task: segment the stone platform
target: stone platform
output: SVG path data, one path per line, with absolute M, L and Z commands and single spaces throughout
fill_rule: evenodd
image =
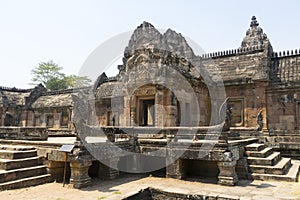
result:
M 47 128 L 43 127 L 16 127 L 10 126 L 12 127 L 0 127 L 0 139 L 15 140 L 30 140 L 45 141 L 48 139 L 48 135 Z

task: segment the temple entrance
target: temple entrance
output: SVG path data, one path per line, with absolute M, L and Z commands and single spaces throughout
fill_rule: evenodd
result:
M 139 125 L 142 126 L 154 126 L 155 124 L 155 102 L 154 98 L 150 98 L 152 99 L 140 99 L 139 104 L 139 117 L 138 115 L 139 121 Z

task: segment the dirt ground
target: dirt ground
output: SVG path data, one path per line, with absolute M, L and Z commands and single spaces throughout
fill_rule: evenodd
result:
M 62 186 L 62 183 L 50 183 L 28 188 L 4 191 L 0 191 L 0 199 L 3 200 L 81 200 L 122 199 L 148 187 L 151 187 L 170 192 L 197 194 L 204 194 L 210 196 L 220 196 L 244 199 L 257 199 L 261 200 L 270 199 L 300 199 L 300 183 L 276 182 L 269 182 L 255 181 L 251 182 L 247 181 L 241 182 L 235 187 L 217 185 L 212 183 L 208 183 L 178 180 L 165 178 L 143 177 L 140 175 L 131 175 L 119 178 L 115 180 L 105 181 L 97 179 L 93 179 L 93 183 L 90 187 L 79 189 L 73 189 L 68 185 Z

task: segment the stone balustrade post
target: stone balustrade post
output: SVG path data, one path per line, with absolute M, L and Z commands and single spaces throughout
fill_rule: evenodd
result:
M 236 162 L 235 160 L 231 161 L 221 161 L 217 162 L 218 167 L 220 172 L 219 173 L 218 178 L 218 182 L 219 184 L 233 186 L 238 181 L 238 177 L 235 170 Z

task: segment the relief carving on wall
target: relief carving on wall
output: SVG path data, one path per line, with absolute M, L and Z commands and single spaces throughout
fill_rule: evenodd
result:
M 140 88 L 137 88 L 139 89 L 135 90 L 134 94 L 137 96 L 151 96 L 156 94 L 156 88 L 154 87 L 144 87 Z
M 256 127 L 258 131 L 261 131 L 263 127 L 263 118 L 262 111 L 261 109 L 257 115 L 256 120 L 257 126 Z

